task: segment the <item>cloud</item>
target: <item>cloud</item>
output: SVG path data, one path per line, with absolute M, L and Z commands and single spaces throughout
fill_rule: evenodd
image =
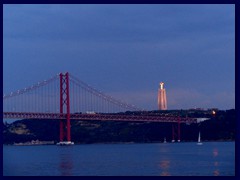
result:
M 235 94 L 232 92 L 219 92 L 215 94 L 212 94 L 208 95 L 193 89 L 182 89 L 178 88 L 180 89 L 166 90 L 167 98 L 168 109 L 181 109 L 200 108 L 204 108 L 206 109 L 211 108 L 228 109 L 235 108 Z M 156 110 L 158 109 L 157 102 L 157 91 L 139 91 L 135 92 L 112 92 L 108 94 L 110 94 L 115 98 L 120 99 L 128 103 L 133 104 L 144 109 L 149 110 Z
M 147 91 L 140 91 L 136 92 L 111 92 L 107 93 L 109 94 L 113 97 L 117 99 L 119 99 L 127 103 L 132 104 L 140 108 L 147 109 L 145 110 L 150 110 L 157 109 L 157 92 Z
M 234 106 L 234 93 L 232 93 L 234 81 L 234 5 L 4 5 L 3 34 L 3 46 L 4 56 L 3 69 L 4 93 L 32 84 L 39 80 L 47 78 L 61 71 L 68 71 L 75 76 L 101 90 L 113 93 L 118 97 L 147 109 L 157 109 L 157 85 L 160 80 L 166 82 L 168 101 L 168 107 L 172 109 L 179 108 L 218 106 L 223 108 Z
M 235 96 L 233 92 L 225 92 L 211 93 L 202 92 L 198 90 L 194 89 L 175 89 L 173 90 L 169 90 L 168 95 L 168 100 L 169 108 L 174 109 L 179 109 L 200 108 L 206 108 L 204 109 L 211 108 L 217 108 L 222 109 L 235 108 Z

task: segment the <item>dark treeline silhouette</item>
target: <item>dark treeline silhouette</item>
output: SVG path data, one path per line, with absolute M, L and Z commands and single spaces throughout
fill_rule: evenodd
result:
M 172 139 L 172 123 L 161 123 L 139 122 L 127 122 L 105 121 L 87 121 L 71 120 L 71 131 L 72 141 L 76 143 L 106 143 L 129 142 L 143 143 L 152 142 L 163 142 L 164 138 L 170 142 Z M 181 116 L 196 117 L 207 117 L 211 119 L 197 124 L 181 124 L 181 141 L 197 141 L 199 131 L 201 131 L 201 137 L 202 141 L 222 141 L 235 140 L 236 130 L 236 113 L 234 109 L 224 111 L 220 110 L 214 115 L 213 115 L 207 111 L 173 110 L 175 111 L 155 111 L 143 112 L 146 114 L 174 114 L 180 114 Z M 35 119 L 33 120 L 19 120 L 9 124 L 5 122 L 3 125 L 3 144 L 10 144 L 22 142 L 27 142 L 32 140 L 47 141 L 52 141 L 59 142 L 59 120 L 45 120 Z M 128 114 L 133 112 L 125 112 Z M 137 114 L 141 112 L 134 112 Z

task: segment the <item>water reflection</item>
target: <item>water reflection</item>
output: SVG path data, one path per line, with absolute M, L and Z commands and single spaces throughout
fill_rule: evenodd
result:
M 216 148 L 214 149 L 213 150 L 213 158 L 215 159 L 214 164 L 215 170 L 213 172 L 214 177 L 215 176 L 219 176 L 220 175 L 218 167 L 219 164 L 216 158 L 217 158 L 218 154 L 218 149 Z
M 170 161 L 168 160 L 162 160 L 160 163 L 160 167 L 162 171 L 160 175 L 163 176 L 170 176 L 171 174 L 167 171 L 169 171 L 170 163 Z
M 218 149 L 214 148 L 216 149 L 213 149 L 213 157 L 219 156 L 218 155 Z
M 161 171 L 160 176 L 171 176 L 171 174 L 169 172 L 170 165 L 170 161 L 168 157 L 169 150 L 169 146 L 167 142 L 166 144 L 163 144 L 159 150 L 160 150 L 160 153 L 162 157 L 160 159 L 160 163 L 158 165 Z
M 59 169 L 61 176 L 70 176 L 72 175 L 73 163 L 71 154 L 71 150 L 70 152 L 66 151 L 63 153 L 58 154 L 60 155 L 60 158 Z

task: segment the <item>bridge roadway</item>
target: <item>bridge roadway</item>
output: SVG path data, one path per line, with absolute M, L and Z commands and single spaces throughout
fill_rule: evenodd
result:
M 81 120 L 91 120 L 112 121 L 126 121 L 147 122 L 163 122 L 184 123 L 189 124 L 194 123 L 198 123 L 197 118 L 180 117 L 172 116 L 167 116 L 147 115 L 136 115 L 116 114 L 99 114 L 95 113 L 97 114 L 70 114 L 70 119 Z M 58 113 L 43 113 L 23 112 L 3 112 L 3 119 L 66 119 L 67 114 L 63 113 L 64 114 Z

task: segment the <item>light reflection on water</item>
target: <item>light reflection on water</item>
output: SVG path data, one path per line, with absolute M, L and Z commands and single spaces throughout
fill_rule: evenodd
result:
M 162 160 L 160 163 L 160 167 L 162 171 L 160 175 L 163 176 L 170 176 L 171 174 L 167 171 L 169 170 L 170 162 L 169 160 Z
M 59 170 L 61 174 L 61 176 L 71 176 L 72 174 L 73 164 L 72 157 L 71 153 L 65 152 L 67 153 L 60 154 L 60 158 L 59 156 L 60 161 L 59 166 Z
M 48 146 L 3 146 L 3 175 L 6 176 L 44 176 L 48 175 L 55 176 L 90 176 L 94 175 L 101 176 L 235 176 L 235 144 L 232 142 L 208 142 L 201 146 L 197 146 L 196 143 L 188 143 L 132 144 L 107 144 L 77 145 L 70 147 Z
M 168 155 L 169 149 L 169 144 L 161 144 L 163 145 L 159 148 L 160 156 L 159 155 L 160 161 L 159 168 L 161 171 L 160 176 L 171 176 L 170 172 L 169 171 L 170 165 L 170 161 L 168 156 L 170 155 Z
M 217 168 L 213 171 L 213 175 L 215 176 L 219 176 L 220 175 L 218 167 L 219 164 L 217 160 L 218 153 L 218 149 L 216 148 L 214 148 L 213 151 L 213 158 L 215 159 L 214 163 L 214 167 Z

